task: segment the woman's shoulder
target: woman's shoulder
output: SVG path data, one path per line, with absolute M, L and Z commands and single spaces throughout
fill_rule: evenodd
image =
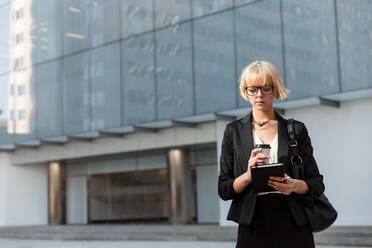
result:
M 300 136 L 307 135 L 308 133 L 307 128 L 304 122 L 301 121 L 296 119 L 293 119 L 294 126 L 295 130 L 295 134 Z
M 230 131 L 237 130 L 240 126 L 244 125 L 245 122 L 247 122 L 247 117 L 242 117 L 240 118 L 230 122 L 226 125 L 226 129 Z

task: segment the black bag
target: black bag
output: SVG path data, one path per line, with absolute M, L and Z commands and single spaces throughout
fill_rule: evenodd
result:
M 313 207 L 304 206 L 304 209 L 311 228 L 313 232 L 318 232 L 322 231 L 326 229 L 333 224 L 337 217 L 337 212 L 323 192 L 323 194 L 319 196 L 314 196 L 313 201 Z M 303 161 L 299 153 L 297 146 L 298 144 L 296 138 L 293 119 L 289 119 L 287 122 L 288 133 L 290 140 L 290 145 L 292 153 L 291 162 L 291 168 L 292 176 L 297 179 L 304 179 L 304 166 Z

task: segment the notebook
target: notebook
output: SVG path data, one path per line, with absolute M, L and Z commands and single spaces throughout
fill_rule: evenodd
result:
M 276 190 L 268 185 L 268 181 L 270 176 L 273 176 L 284 177 L 285 169 L 286 166 L 282 163 L 272 163 L 274 164 L 269 164 L 253 166 L 251 167 L 252 179 L 252 185 L 254 189 L 257 193 L 262 192 L 267 192 L 276 191 Z

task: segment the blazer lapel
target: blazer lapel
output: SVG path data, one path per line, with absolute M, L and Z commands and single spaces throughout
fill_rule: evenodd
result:
M 251 151 L 253 148 L 252 124 L 252 112 L 250 112 L 247 116 L 243 118 L 239 124 L 239 132 L 240 143 L 238 149 L 238 158 L 240 162 L 239 165 L 242 173 L 246 172 L 248 163 L 250 156 Z
M 288 161 L 289 144 L 287 128 L 287 123 L 286 119 L 285 119 L 276 112 L 276 118 L 278 122 L 278 162 L 286 164 L 288 164 L 289 160 Z

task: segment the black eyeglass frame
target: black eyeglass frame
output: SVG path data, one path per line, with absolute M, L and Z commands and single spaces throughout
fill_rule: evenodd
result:
M 250 96 L 254 96 L 257 95 L 259 90 L 260 90 L 263 95 L 268 95 L 273 94 L 274 87 L 272 86 L 247 86 L 245 89 L 247 94 Z M 263 88 L 269 88 L 271 89 L 270 93 L 264 93 Z M 252 94 L 248 89 L 249 88 L 254 88 L 256 89 L 255 93 Z

